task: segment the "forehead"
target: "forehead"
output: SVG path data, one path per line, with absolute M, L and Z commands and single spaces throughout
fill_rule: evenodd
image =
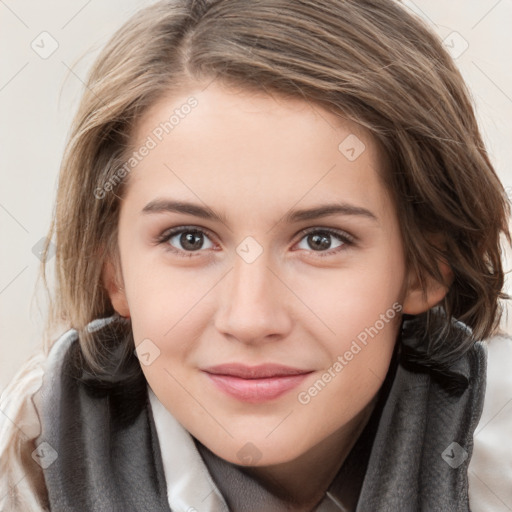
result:
M 138 122 L 132 135 L 132 147 L 137 152 L 145 145 L 151 147 L 129 175 L 127 200 L 148 201 L 155 198 L 155 194 L 176 193 L 189 199 L 200 200 L 227 209 L 232 206 L 247 214 L 254 210 L 269 211 L 279 203 L 288 206 L 342 200 L 383 210 L 388 206 L 389 198 L 379 176 L 386 163 L 384 153 L 370 133 L 359 125 L 303 100 L 231 88 L 214 82 L 205 89 L 192 88 L 164 96 L 153 105 Z

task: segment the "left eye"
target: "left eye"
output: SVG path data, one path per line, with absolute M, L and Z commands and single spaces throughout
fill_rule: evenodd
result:
M 328 255 L 339 251 L 344 246 L 352 245 L 353 241 L 352 237 L 345 233 L 324 229 L 315 229 L 306 233 L 299 243 L 299 248 L 315 252 L 320 256 Z M 338 243 L 333 247 L 331 239 L 336 239 Z M 301 242 L 304 241 L 308 247 L 300 247 Z

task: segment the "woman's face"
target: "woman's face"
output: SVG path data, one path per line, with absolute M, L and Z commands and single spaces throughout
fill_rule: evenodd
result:
M 373 139 L 360 127 L 306 102 L 228 89 L 215 82 L 204 90 L 199 88 L 158 101 L 141 120 L 133 137 L 138 154 L 131 163 L 127 193 L 122 203 L 119 222 L 120 290 L 109 289 L 113 303 L 119 313 L 130 316 L 139 359 L 148 383 L 161 402 L 190 433 L 220 457 L 237 464 L 267 465 L 292 461 L 329 437 L 345 430 L 371 404 L 387 372 L 408 291 L 399 224 L 391 199 L 377 176 L 385 162 Z

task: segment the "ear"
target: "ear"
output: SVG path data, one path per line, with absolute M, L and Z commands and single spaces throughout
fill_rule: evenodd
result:
M 412 268 L 408 278 L 408 286 L 403 303 L 403 313 L 414 315 L 420 314 L 430 309 L 439 303 L 447 294 L 454 278 L 452 268 L 444 261 L 438 259 L 438 267 L 443 277 L 444 284 L 439 282 L 430 276 L 426 276 L 426 290 L 422 287 L 416 273 Z
M 120 272 L 117 271 L 120 265 L 115 265 L 111 258 L 109 256 L 104 265 L 102 275 L 103 283 L 113 306 L 119 315 L 124 317 L 129 318 L 130 314 L 122 277 Z

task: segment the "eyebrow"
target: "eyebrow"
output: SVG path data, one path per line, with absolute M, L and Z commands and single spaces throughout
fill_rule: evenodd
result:
M 369 210 L 365 208 L 345 203 L 331 203 L 304 209 L 291 210 L 281 219 L 287 223 L 291 223 L 315 219 L 332 215 L 358 216 L 367 218 L 374 221 L 378 221 L 376 215 Z M 214 211 L 208 207 L 184 201 L 177 201 L 166 199 L 155 199 L 150 202 L 143 208 L 141 213 L 145 214 L 170 212 L 188 214 L 201 218 L 211 220 L 218 221 L 224 224 L 228 223 L 225 216 Z

